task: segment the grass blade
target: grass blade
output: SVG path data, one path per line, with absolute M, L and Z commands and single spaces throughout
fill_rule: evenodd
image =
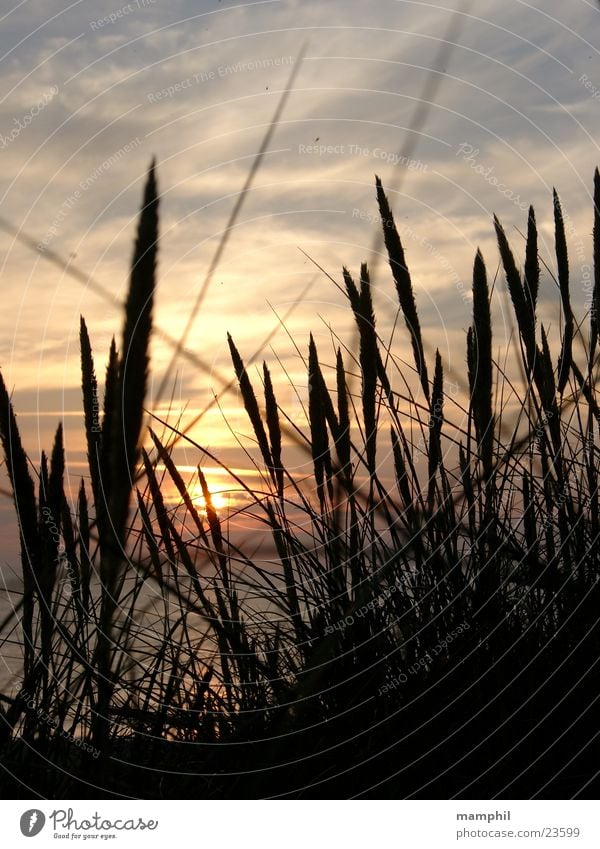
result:
M 562 395 L 566 386 L 571 368 L 572 358 L 572 347 L 574 328 L 574 320 L 570 301 L 569 282 L 569 270 L 567 248 L 562 210 L 558 196 L 554 189 L 553 193 L 555 228 L 555 246 L 557 261 L 559 286 L 561 297 L 564 319 L 563 341 L 558 366 L 558 391 Z
M 411 340 L 416 368 L 419 375 L 425 397 L 430 402 L 430 390 L 421 331 L 411 278 L 406 264 L 404 251 L 387 198 L 384 192 L 380 178 L 376 177 L 377 196 L 383 227 L 385 244 L 400 304 Z
M 492 409 L 492 333 L 489 294 L 485 264 L 479 249 L 475 258 L 473 273 L 473 333 L 472 337 L 474 364 L 470 367 L 474 370 L 472 393 L 472 404 L 474 419 L 485 478 L 488 479 L 492 474 L 493 460 L 494 419 Z

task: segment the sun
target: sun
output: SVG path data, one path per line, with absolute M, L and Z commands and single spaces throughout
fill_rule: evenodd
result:
M 229 501 L 227 492 L 219 488 L 217 484 L 208 481 L 208 487 L 213 507 L 217 513 L 221 512 L 227 508 Z M 193 503 L 201 514 L 206 514 L 206 509 L 205 501 L 200 483 L 197 481 L 190 485 L 190 493 Z

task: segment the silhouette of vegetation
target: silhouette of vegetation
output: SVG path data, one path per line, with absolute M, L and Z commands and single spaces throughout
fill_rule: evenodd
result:
M 462 798 L 594 797 L 598 790 L 599 625 L 597 344 L 600 291 L 600 174 L 594 174 L 594 284 L 588 314 L 580 323 L 571 306 L 568 256 L 560 200 L 554 195 L 555 242 L 562 327 L 558 357 L 536 315 L 540 276 L 535 214 L 530 209 L 523 272 L 499 221 L 493 223 L 519 333 L 515 354 L 523 379 L 521 387 L 494 359 L 490 291 L 484 258 L 478 250 L 473 265 L 473 315 L 464 347 L 469 386 L 464 402 L 447 391 L 441 354 L 428 365 L 412 282 L 385 189 L 377 179 L 376 192 L 390 267 L 414 361 L 410 369 L 377 333 L 369 269 L 363 264 L 357 280 L 344 268 L 341 277 L 359 337 L 356 356 L 340 340 L 331 365 L 320 355 L 312 335 L 307 341 L 309 389 L 305 428 L 295 425 L 277 400 L 277 387 L 265 362 L 259 388 L 231 335 L 228 340 L 235 375 L 256 447 L 257 480 L 227 469 L 247 498 L 242 513 L 271 540 L 269 563 L 237 539 L 215 505 L 202 467 L 197 468 L 202 507 L 171 457 L 175 443 L 183 439 L 214 464 L 219 460 L 187 434 L 154 417 L 148 434 L 143 422 L 158 236 L 158 195 L 153 165 L 148 176 L 134 252 L 122 340 L 110 348 L 101 409 L 91 337 L 81 321 L 82 392 L 89 470 L 73 506 L 67 499 L 62 428 L 59 424 L 50 457 L 35 463 L 24 451 L 9 394 L 0 374 L 0 435 L 19 524 L 23 599 L 0 629 L 2 645 L 20 650 L 23 672 L 0 697 L 1 788 L 6 796 L 193 798 L 323 797 Z M 310 458 L 311 479 L 285 465 L 291 439 Z M 175 508 L 165 495 L 177 491 Z

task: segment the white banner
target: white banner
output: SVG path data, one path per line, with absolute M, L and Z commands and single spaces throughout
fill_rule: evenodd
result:
M 179 839 L 190 846 L 215 849 L 366 849 L 442 848 L 454 846 L 483 847 L 576 847 L 580 849 L 598 849 L 600 842 L 599 805 L 593 801 L 502 801 L 498 804 L 487 801 L 223 801 L 91 801 L 53 802 L 34 800 L 0 802 L 2 825 L 2 847 L 57 845 L 58 840 L 82 844 L 114 842 L 114 846 L 174 847 Z

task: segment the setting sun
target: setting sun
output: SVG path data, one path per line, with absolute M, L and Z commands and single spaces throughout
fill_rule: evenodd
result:
M 211 500 L 214 508 L 217 513 L 227 508 L 229 501 L 229 496 L 227 492 L 218 487 L 220 486 L 213 482 L 209 482 L 208 486 Z M 201 513 L 206 513 L 206 506 L 200 483 L 196 480 L 190 486 L 190 493 L 194 504 L 199 509 Z

